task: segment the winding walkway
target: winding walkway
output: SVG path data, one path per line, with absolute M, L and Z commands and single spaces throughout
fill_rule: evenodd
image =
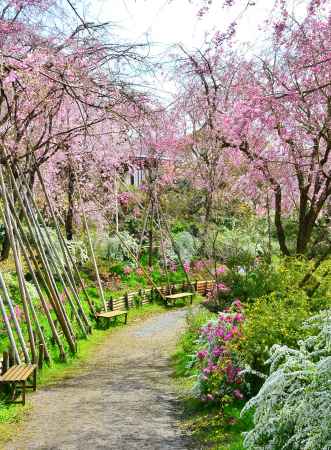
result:
M 125 450 L 137 449 L 144 450 L 182 450 L 191 448 L 188 438 L 181 433 L 177 423 L 180 407 L 172 387 L 169 354 L 173 350 L 178 334 L 185 325 L 185 309 L 167 312 L 117 330 L 102 346 L 94 361 L 88 363 L 81 375 L 40 390 L 34 395 L 30 395 L 34 407 L 18 438 L 7 445 L 5 450 L 104 450 L 108 449 Z

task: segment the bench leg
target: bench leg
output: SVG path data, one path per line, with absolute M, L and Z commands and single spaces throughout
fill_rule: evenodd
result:
M 128 314 L 126 312 L 125 317 L 125 322 L 123 323 L 127 324 L 127 318 Z
M 22 384 L 22 402 L 23 406 L 25 405 L 26 397 L 26 381 L 23 381 Z
M 35 369 L 33 375 L 33 391 L 36 391 L 37 387 L 37 369 Z

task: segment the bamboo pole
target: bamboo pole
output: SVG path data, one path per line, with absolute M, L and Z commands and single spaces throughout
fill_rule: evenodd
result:
M 16 359 L 18 364 L 20 364 L 21 360 L 18 351 L 13 333 L 10 324 L 6 311 L 4 303 L 2 298 L 0 294 L 0 308 L 5 325 L 7 332 L 8 337 L 12 347 Z
M 163 217 L 163 222 L 165 226 L 165 228 L 168 234 L 172 244 L 174 250 L 183 269 L 188 283 L 191 287 L 192 285 L 192 284 L 188 274 L 184 269 L 184 265 L 182 259 L 172 235 L 167 222 L 163 213 L 162 212 L 160 205 L 159 206 L 159 212 L 161 217 Z
M 9 197 L 9 204 L 11 209 L 11 213 L 15 220 L 12 221 L 14 228 L 16 226 L 17 236 L 22 238 L 24 242 L 22 245 L 22 249 L 28 249 L 27 259 L 32 269 L 31 260 L 32 260 L 34 264 L 36 272 L 37 272 L 41 280 L 47 296 L 53 308 L 57 313 L 58 309 L 57 301 L 56 292 L 53 291 L 52 283 L 48 280 L 46 282 L 44 275 L 39 266 L 39 264 L 35 256 L 28 238 L 17 214 L 14 206 Z M 37 252 L 42 262 L 43 262 L 43 254 L 39 252 L 39 244 L 34 239 L 36 246 Z M 27 222 L 30 234 L 32 235 L 29 222 Z M 48 276 L 47 269 L 45 272 L 46 277 Z
M 71 324 L 61 300 L 61 299 L 53 274 L 52 270 L 49 263 L 44 247 L 45 244 L 42 238 L 43 236 L 38 227 L 38 223 L 35 218 L 29 206 L 29 202 L 24 203 L 25 195 L 23 198 L 13 177 L 13 175 L 10 166 L 9 168 L 14 184 L 23 213 L 27 222 L 30 234 L 35 243 L 35 244 L 43 265 L 46 270 L 47 277 L 50 282 L 49 286 L 52 291 L 53 296 L 55 293 L 54 300 L 55 311 L 63 318 L 63 324 L 61 320 L 60 321 L 63 329 L 64 323 L 69 331 L 72 339 L 74 343 L 74 332 L 72 328 Z
M 25 202 L 27 209 L 28 213 L 38 235 L 44 246 L 50 250 L 49 253 L 50 261 L 52 266 L 60 280 L 61 284 L 63 285 L 64 291 L 74 315 L 83 333 L 84 337 L 87 337 L 87 331 L 80 317 L 69 293 L 65 282 L 57 264 L 56 258 L 59 262 L 61 260 L 57 254 L 46 227 L 45 230 L 46 237 L 48 238 L 48 244 L 39 224 L 35 217 L 34 213 L 29 203 L 27 196 L 25 194 Z M 64 266 L 63 268 L 65 275 L 66 273 Z
M 76 289 L 74 277 L 71 271 L 70 262 L 69 262 L 65 248 L 61 239 L 62 235 L 57 232 L 57 234 L 61 248 L 63 254 L 68 267 L 65 268 L 61 259 L 52 241 L 50 236 L 45 222 L 33 198 L 32 193 L 28 186 L 26 186 L 29 194 L 32 205 L 44 228 L 46 236 L 48 241 L 48 245 L 51 249 L 53 253 L 54 258 L 60 266 L 68 284 L 71 291 L 77 304 L 78 309 L 83 319 L 88 331 L 91 327 L 91 326 L 83 309 L 80 301 L 78 293 Z M 56 262 L 55 260 L 54 266 L 61 281 L 64 287 L 66 295 L 69 300 L 70 304 L 72 304 L 70 295 L 66 288 L 62 275 L 57 266 Z M 80 316 L 78 315 L 77 311 L 75 314 L 76 318 Z M 83 330 L 84 334 L 86 334 L 85 326 Z M 42 231 L 40 235 L 43 235 Z M 69 249 L 68 250 L 68 251 L 71 256 Z
M 23 334 L 15 313 L 11 298 L 10 297 L 4 280 L 1 271 L 0 274 L 0 286 L 3 292 L 5 301 L 7 302 L 10 312 L 12 320 L 13 320 L 16 331 L 25 359 L 26 362 L 31 362 L 30 359 L 29 353 L 25 342 Z
M 22 266 L 22 262 L 20 266 L 21 277 L 23 286 L 25 290 L 25 294 L 27 301 L 27 303 L 30 309 L 36 328 L 37 334 L 40 340 L 44 346 L 44 350 L 46 359 L 50 362 L 51 358 L 49 353 L 44 335 L 40 325 L 39 320 L 34 307 L 29 291 L 28 292 L 26 281 L 23 273 Z M 19 244 L 15 243 L 17 250 L 19 261 L 21 262 L 20 250 Z M 36 363 L 37 359 L 33 362 Z
M 19 252 L 19 246 L 15 240 L 16 233 L 15 235 L 14 222 L 11 215 L 9 207 L 8 210 L 8 217 L 6 217 L 1 208 L 2 213 L 4 220 L 6 228 L 12 227 L 13 232 L 12 234 L 13 244 L 16 248 L 20 264 L 18 276 L 20 276 L 23 283 L 28 304 L 30 307 L 35 324 L 36 324 L 38 335 L 44 346 L 45 351 L 45 355 L 48 361 L 51 360 L 43 333 L 40 326 L 38 318 L 36 314 L 32 300 L 30 297 L 25 280 L 22 269 L 22 265 Z M 25 356 L 26 362 L 30 362 L 29 356 L 20 327 L 17 320 L 12 304 L 11 300 L 9 295 L 1 273 L 0 274 L 0 283 L 6 300 L 9 306 L 15 325 L 22 348 L 23 352 Z
M 104 307 L 105 311 L 107 311 L 107 303 L 105 299 L 104 293 L 101 281 L 97 264 L 94 251 L 92 242 L 86 217 L 85 209 L 83 205 L 81 193 L 76 173 L 75 174 L 77 184 L 78 196 L 82 214 L 84 226 L 88 239 L 89 247 L 97 279 L 98 286 L 100 294 Z
M 28 332 L 32 361 L 35 362 L 36 360 L 36 351 L 31 321 L 24 287 L 21 274 L 21 269 L 16 246 L 14 240 L 13 231 L 10 219 L 10 212 L 8 203 L 7 198 L 7 192 L 4 180 L 2 169 L 0 164 L 0 181 L 2 193 L 4 204 L 4 208 L 5 214 L 7 221 L 7 231 L 8 235 L 11 245 L 13 253 L 16 270 L 18 278 L 20 292 L 23 306 L 24 314 Z

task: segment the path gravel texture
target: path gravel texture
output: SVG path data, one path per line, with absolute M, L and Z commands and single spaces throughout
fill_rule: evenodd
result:
M 189 438 L 183 434 L 178 425 L 178 421 L 181 409 L 172 385 L 169 355 L 173 350 L 179 334 L 185 325 L 185 309 L 177 309 L 149 318 L 143 322 L 130 324 L 112 334 L 96 356 L 94 360 L 87 364 L 80 375 L 53 386 L 44 388 L 29 396 L 33 404 L 33 409 L 17 439 L 6 445 L 5 450 L 28 450 L 32 449 L 55 450 L 101 450 L 105 449 L 128 450 L 134 449 L 163 450 L 181 450 L 192 448 Z

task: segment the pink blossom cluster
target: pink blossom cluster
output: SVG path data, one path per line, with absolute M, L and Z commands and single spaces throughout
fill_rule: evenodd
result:
M 176 272 L 177 270 L 177 266 L 176 262 L 172 261 L 171 260 L 168 264 L 168 269 L 172 272 Z
M 183 264 L 183 268 L 185 272 L 185 273 L 189 273 L 191 269 L 190 262 L 188 261 L 184 261 Z
M 242 391 L 244 380 L 241 374 L 242 369 L 238 355 L 238 345 L 242 336 L 242 324 L 245 319 L 241 303 L 239 299 L 234 301 L 228 311 L 220 313 L 216 321 L 211 321 L 201 328 L 198 343 L 202 346 L 196 353 L 196 365 L 199 369 L 197 380 L 200 398 L 205 401 L 217 401 L 221 402 L 224 397 L 229 396 L 236 399 L 241 399 L 245 396 Z
M 132 268 L 129 266 L 125 266 L 127 267 L 124 267 L 123 271 L 125 275 L 129 275 L 132 271 Z

